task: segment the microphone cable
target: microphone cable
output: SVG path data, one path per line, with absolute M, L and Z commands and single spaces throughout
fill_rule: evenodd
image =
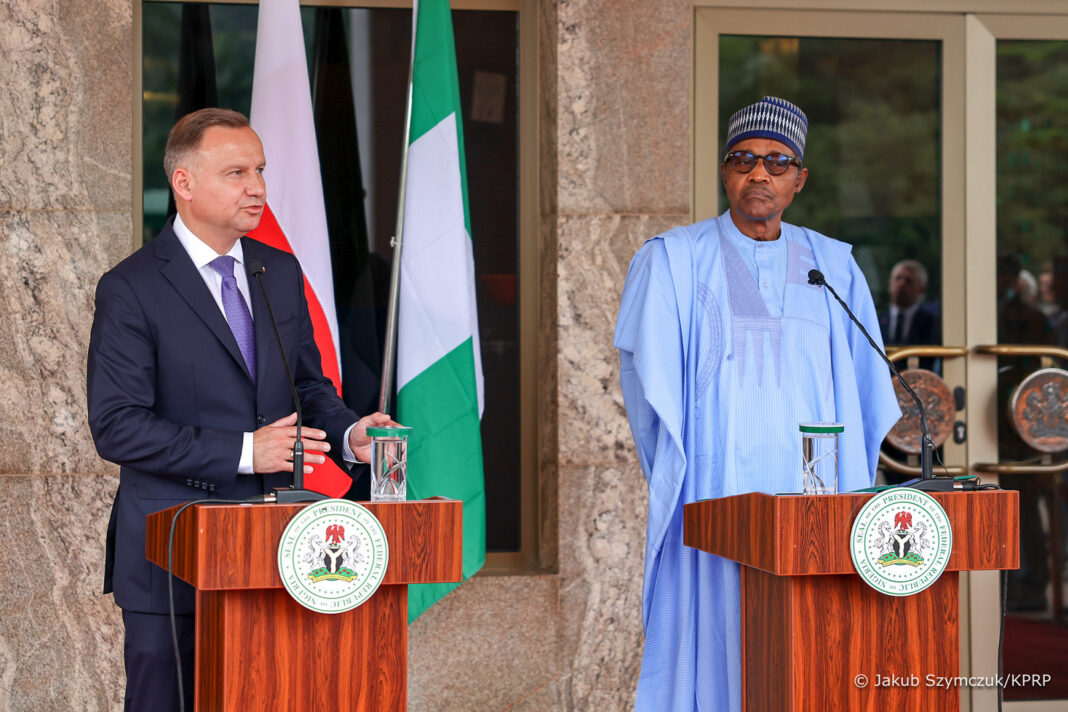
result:
M 191 506 L 197 504 L 249 504 L 265 502 L 268 495 L 257 495 L 244 500 L 218 499 L 209 498 L 189 501 L 180 506 L 173 516 L 169 531 L 167 561 L 169 615 L 172 641 L 175 659 L 180 708 L 181 712 L 185 712 L 186 708 L 185 704 L 183 678 L 177 630 L 173 590 L 173 547 L 176 524 L 180 515 Z
M 1005 624 L 1007 615 L 1007 603 L 1008 571 L 1000 571 L 1001 585 L 1001 615 L 998 644 L 997 675 L 997 682 L 1001 683 L 1003 672 L 1003 648 Z M 1002 712 L 1002 705 L 1004 690 L 1004 686 L 1000 684 L 997 685 L 998 693 L 998 712 Z

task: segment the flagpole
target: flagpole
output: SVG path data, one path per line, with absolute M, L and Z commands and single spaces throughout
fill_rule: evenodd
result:
M 418 11 L 418 0 L 413 0 L 412 46 L 408 80 L 402 156 L 395 232 L 390 244 L 393 248 L 388 308 L 378 411 L 388 414 L 391 406 L 390 399 L 396 362 L 397 328 L 397 320 L 399 308 L 399 288 L 404 219 L 405 195 L 413 95 L 413 82 Z

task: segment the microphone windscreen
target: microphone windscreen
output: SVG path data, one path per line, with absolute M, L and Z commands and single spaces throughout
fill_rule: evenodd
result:
M 265 273 L 266 269 L 261 260 L 257 258 L 252 258 L 248 260 L 248 268 L 249 274 L 254 275 Z
M 825 282 L 825 278 L 821 271 L 817 269 L 813 269 L 808 272 L 808 278 L 809 284 L 813 285 L 817 285 L 822 286 Z

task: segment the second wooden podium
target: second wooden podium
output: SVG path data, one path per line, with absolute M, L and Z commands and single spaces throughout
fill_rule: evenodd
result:
M 431 498 L 419 501 L 363 503 L 380 521 L 388 539 L 389 559 L 383 582 L 375 594 L 361 606 L 341 614 L 320 614 L 307 609 L 292 599 L 282 585 L 277 566 L 278 542 L 288 522 L 305 504 L 195 505 L 179 517 L 174 544 L 174 574 L 196 588 L 196 711 L 202 712 L 246 709 L 288 711 L 330 710 L 393 711 L 406 709 L 407 621 L 407 584 L 461 581 L 462 575 L 462 501 Z M 166 569 L 169 528 L 177 507 L 148 516 L 147 551 L 149 560 Z
M 957 712 L 960 703 L 959 622 L 959 571 L 1018 568 L 1018 492 L 1000 490 L 933 494 L 947 513 L 953 530 L 953 548 L 945 572 L 934 584 L 913 596 L 891 597 L 871 589 L 854 571 L 849 544 L 851 525 L 870 494 L 803 496 L 749 494 L 685 504 L 685 544 L 741 563 L 742 710 L 758 712 L 922 710 L 926 712 Z

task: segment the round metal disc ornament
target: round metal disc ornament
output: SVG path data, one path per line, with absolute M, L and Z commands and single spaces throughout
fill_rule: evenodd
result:
M 1056 453 L 1068 449 L 1068 371 L 1056 368 L 1040 369 L 1026 377 L 1013 392 L 1009 405 L 1010 420 L 1019 437 L 1030 447 L 1039 452 Z
M 907 369 L 900 374 L 916 393 L 923 404 L 926 414 L 934 447 L 940 447 L 952 434 L 954 417 L 954 404 L 951 390 L 941 377 L 928 369 Z M 917 454 L 921 452 L 921 439 L 922 431 L 918 407 L 913 399 L 898 380 L 894 379 L 894 387 L 902 417 L 887 435 L 887 441 L 896 448 L 906 453 Z

